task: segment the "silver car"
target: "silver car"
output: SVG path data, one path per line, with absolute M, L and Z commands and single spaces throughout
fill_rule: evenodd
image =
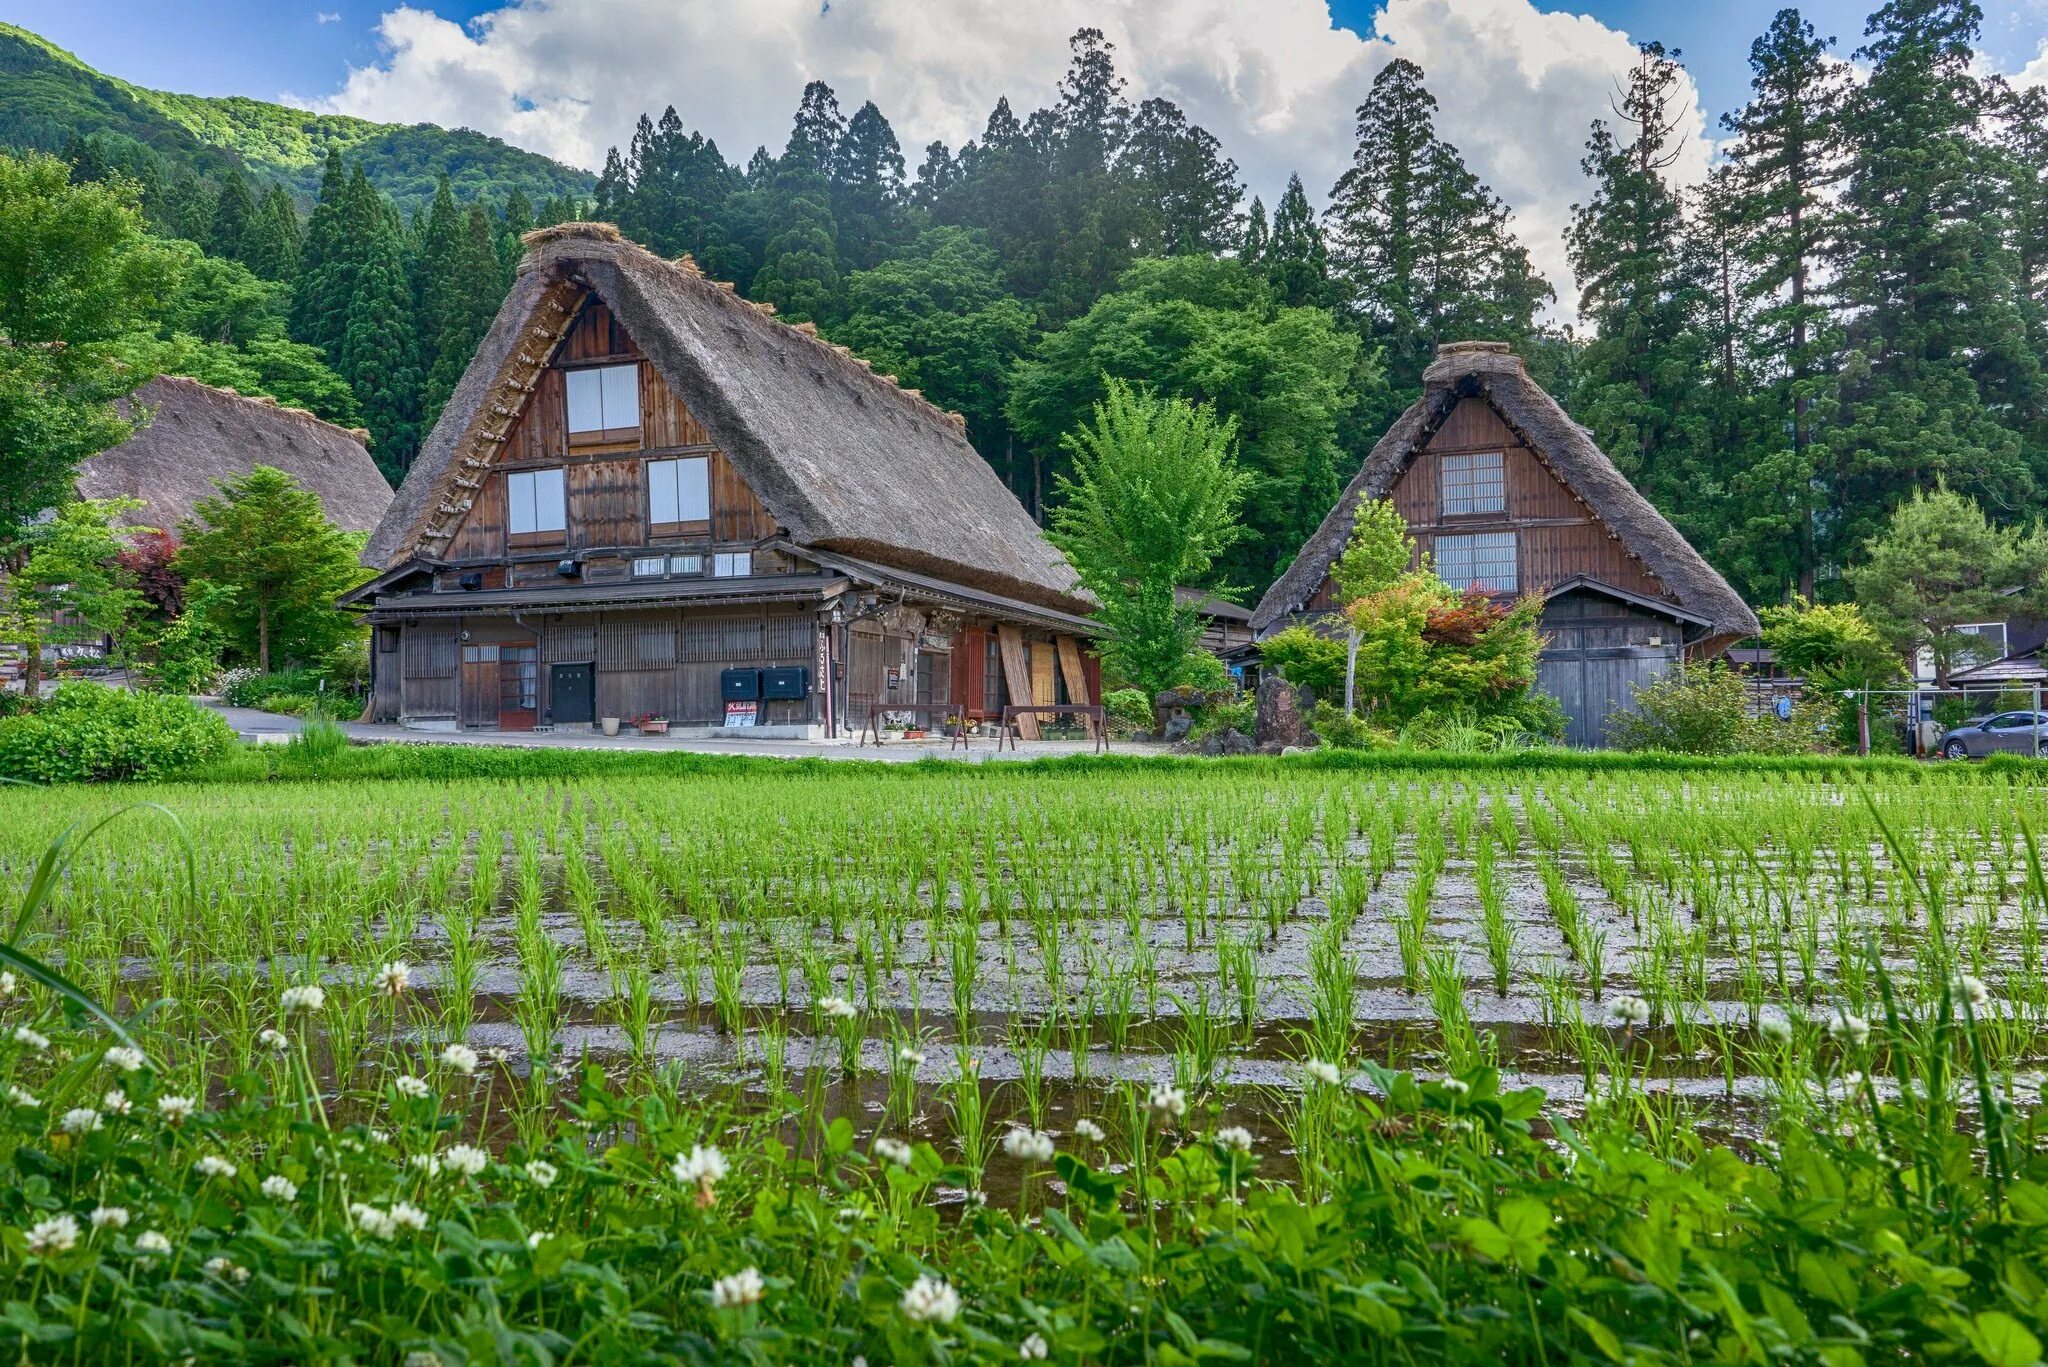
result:
M 1993 753 L 2038 754 L 2048 755 L 2048 712 L 2015 711 L 1996 714 L 1950 730 L 1941 741 L 1940 752 L 1946 759 L 1957 759 L 1983 757 Z

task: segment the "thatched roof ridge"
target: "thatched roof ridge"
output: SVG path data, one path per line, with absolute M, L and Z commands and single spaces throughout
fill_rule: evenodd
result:
M 957 417 L 900 388 L 807 327 L 787 325 L 686 261 L 670 261 L 627 241 L 611 225 L 576 222 L 527 234 L 527 252 L 514 287 L 371 543 L 365 561 L 382 569 L 413 553 L 436 512 L 461 502 L 458 481 L 467 478 L 459 449 L 473 424 L 503 404 L 492 397 L 508 370 L 567 326 L 555 311 L 564 284 L 590 288 L 610 307 L 658 371 L 798 546 L 815 546 L 962 582 L 1066 611 L 1086 611 L 1086 598 L 1070 568 L 967 440 Z
M 220 480 L 242 476 L 259 463 L 280 469 L 320 497 L 327 516 L 344 531 L 367 531 L 378 525 L 394 495 L 366 449 L 367 433 L 330 424 L 301 409 L 282 406 L 268 397 L 251 397 L 185 377 L 161 375 L 142 386 L 122 405 L 127 413 L 147 412 L 147 423 L 127 441 L 87 460 L 74 477 L 77 496 L 90 499 L 138 498 L 145 506 L 128 517 L 129 522 L 175 531 L 203 499 L 215 495 Z
M 1712 622 L 1712 640 L 1720 645 L 1758 632 L 1757 617 L 1727 582 L 1630 483 L 1584 429 L 1534 380 L 1504 342 L 1465 342 L 1444 345 L 1424 374 L 1424 394 L 1394 422 L 1286 572 L 1269 588 L 1253 614 L 1253 628 L 1261 637 L 1307 605 L 1348 539 L 1360 500 L 1384 497 L 1460 400 L 1473 395 L 1484 397 L 1539 458 L 1648 569 L 1677 604 Z

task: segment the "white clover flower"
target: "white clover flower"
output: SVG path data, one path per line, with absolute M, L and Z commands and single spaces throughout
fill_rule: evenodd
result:
M 203 1270 L 210 1274 L 234 1281 L 239 1284 L 247 1282 L 251 1276 L 250 1270 L 237 1264 L 231 1259 L 225 1256 L 216 1256 L 203 1263 Z
M 25 1232 L 27 1251 L 34 1255 L 45 1256 L 69 1251 L 77 1244 L 80 1232 L 79 1225 L 74 1217 L 66 1213 L 40 1221 Z
M 40 1107 L 41 1101 L 32 1093 L 18 1085 L 10 1085 L 7 1093 L 10 1104 L 17 1106 L 30 1107 Z
M 14 974 L 10 971 L 0 971 L 0 1001 L 15 996 L 17 989 L 17 981 Z
M 1990 995 L 1987 985 L 1977 977 L 1964 973 L 1957 976 L 1954 986 L 1956 992 L 1966 998 L 1974 1011 L 1981 1011 L 1990 1004 Z
M 898 1166 L 906 1166 L 912 1161 L 913 1153 L 911 1145 L 903 1141 L 888 1137 L 877 1137 L 872 1144 L 872 1150 L 875 1155 Z
M 25 1025 L 15 1027 L 12 1036 L 14 1041 L 38 1052 L 46 1051 L 50 1043 L 48 1037 Z
M 711 1292 L 712 1305 L 721 1308 L 736 1308 L 759 1303 L 765 1296 L 765 1282 L 756 1267 L 748 1266 L 736 1273 L 716 1279 Z
M 413 1154 L 407 1161 L 410 1167 L 430 1177 L 437 1176 L 441 1170 L 441 1161 L 437 1155 L 430 1153 Z
M 94 1230 L 110 1227 L 117 1229 L 125 1228 L 130 1223 L 130 1212 L 124 1207 L 102 1205 L 94 1209 L 89 1216 L 89 1221 Z
M 238 1170 L 235 1164 L 220 1156 L 210 1154 L 201 1157 L 194 1165 L 195 1169 L 201 1176 L 209 1178 L 218 1177 L 225 1179 L 234 1177 Z
M 290 1047 L 290 1039 L 285 1033 L 274 1028 L 265 1027 L 257 1036 L 258 1044 L 275 1052 L 283 1052 Z
M 1077 1136 L 1090 1142 L 1101 1143 L 1107 1138 L 1106 1132 L 1098 1123 L 1088 1118 L 1081 1118 L 1075 1122 L 1074 1131 Z
M 158 1099 L 157 1110 L 160 1117 L 173 1126 L 181 1124 L 197 1110 L 197 1104 L 193 1098 L 180 1095 L 166 1095 Z
M 818 1003 L 819 1010 L 828 1018 L 840 1020 L 852 1018 L 858 1014 L 857 1008 L 847 997 L 836 995 L 831 995 L 821 999 Z
M 325 1000 L 324 989 L 317 985 L 302 985 L 287 988 L 280 994 L 280 1007 L 287 1015 L 303 1013 L 307 1014 L 316 1013 L 324 1008 Z
M 146 1056 L 138 1049 L 117 1045 L 107 1049 L 103 1056 L 105 1063 L 121 1072 L 132 1073 L 144 1067 L 147 1062 Z
M 424 1080 L 414 1075 L 402 1075 L 393 1080 L 394 1087 L 403 1095 L 411 1098 L 420 1099 L 428 1097 L 431 1093 L 431 1086 Z
M 78 1107 L 66 1111 L 59 1121 L 59 1127 L 65 1134 L 76 1135 L 88 1133 L 103 1128 L 103 1121 L 100 1114 L 96 1109 L 88 1107 Z
M 440 1060 L 443 1065 L 463 1075 L 472 1075 L 480 1064 L 479 1054 L 468 1045 L 458 1042 L 447 1045 L 440 1054 Z
M 295 1183 L 283 1175 L 273 1174 L 262 1181 L 260 1190 L 266 1198 L 283 1203 L 289 1203 L 295 1199 L 299 1189 Z
M 1148 1107 L 1163 1119 L 1176 1120 L 1184 1116 L 1188 1107 L 1184 1090 L 1169 1084 L 1156 1084 L 1149 1090 Z
M 1037 1361 L 1046 1360 L 1049 1356 L 1049 1345 L 1041 1334 L 1033 1331 L 1019 1344 L 1018 1355 L 1021 1361 Z
M 1766 1041 L 1775 1045 L 1783 1045 L 1789 1043 L 1792 1037 L 1792 1029 L 1789 1021 L 1779 1017 L 1765 1017 L 1759 1021 L 1757 1029 L 1760 1036 Z
M 558 1168 L 544 1160 L 536 1159 L 528 1162 L 523 1169 L 524 1175 L 538 1187 L 545 1189 L 549 1187 L 558 1179 Z
M 1639 996 L 1628 995 L 1618 998 L 1610 1006 L 1610 1015 L 1628 1027 L 1646 1024 L 1650 1016 L 1650 1007 L 1646 1000 Z
M 899 1048 L 897 1054 L 898 1062 L 910 1068 L 915 1068 L 923 1065 L 926 1061 L 926 1053 L 905 1044 Z
M 1462 1096 L 1470 1093 L 1470 1084 L 1461 1079 L 1452 1077 L 1443 1078 L 1440 1084 L 1444 1090 L 1454 1096 Z
M 1312 1059 L 1303 1064 L 1303 1071 L 1307 1081 L 1332 1086 L 1340 1085 L 1343 1080 L 1342 1070 L 1335 1064 L 1321 1060 Z
M 372 1127 L 367 1130 L 368 1136 L 372 1142 L 382 1145 L 390 1144 L 392 1136 L 390 1132 L 379 1128 Z
M 1254 1135 L 1245 1127 L 1228 1127 L 1218 1131 L 1215 1137 L 1217 1144 L 1227 1151 L 1243 1154 L 1250 1154 L 1254 1146 Z
M 428 1217 L 425 1211 L 404 1201 L 393 1203 L 389 1210 L 389 1217 L 395 1227 L 419 1231 L 426 1230 L 428 1223 Z
M 958 1317 L 961 1307 L 960 1295 L 946 1281 L 927 1275 L 920 1275 L 905 1292 L 900 1301 L 901 1312 L 913 1322 L 949 1325 Z
M 114 1088 L 105 1093 L 102 1099 L 102 1109 L 109 1114 L 125 1117 L 132 1113 L 133 1104 L 122 1089 Z
M 488 1152 L 478 1147 L 464 1143 L 459 1143 L 449 1147 L 442 1155 L 444 1169 L 461 1177 L 475 1177 L 488 1166 L 490 1159 Z
M 672 1174 L 678 1182 L 710 1186 L 723 1179 L 729 1173 L 729 1166 L 721 1151 L 715 1146 L 695 1145 L 687 1155 L 678 1154 L 671 1166 Z
M 511 1058 L 511 1050 L 504 1046 L 493 1046 L 486 1048 L 483 1052 L 484 1057 L 494 1064 L 503 1065 L 509 1063 Z
M 401 959 L 381 965 L 374 978 L 376 989 L 380 994 L 396 997 L 402 995 L 410 986 L 410 965 Z
M 1008 1131 L 1002 1141 L 1002 1147 L 1009 1156 L 1023 1161 L 1044 1163 L 1050 1161 L 1055 1151 L 1054 1142 L 1048 1134 L 1028 1128 L 1018 1127 Z
M 136 1255 L 147 1257 L 171 1253 L 172 1245 L 166 1236 L 155 1230 L 149 1230 L 142 1233 L 135 1238 L 133 1246 Z
M 532 1231 L 527 1237 L 527 1245 L 530 1251 L 538 1249 L 541 1244 L 554 1236 L 551 1231 Z
M 1830 1023 L 1829 1032 L 1835 1039 L 1860 1048 L 1867 1042 L 1871 1029 L 1869 1021 L 1844 1009 L 1839 1011 Z
M 396 1234 L 397 1226 L 391 1215 L 385 1211 L 363 1203 L 355 1203 L 350 1206 L 350 1214 L 360 1232 L 379 1239 L 389 1240 Z

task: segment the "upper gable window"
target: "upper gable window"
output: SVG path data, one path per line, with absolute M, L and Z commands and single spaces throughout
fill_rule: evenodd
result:
M 639 368 L 637 364 L 585 367 L 565 371 L 568 434 L 573 442 L 618 441 L 637 437 L 640 425 L 639 402 Z
M 566 508 L 564 472 L 560 467 L 528 471 L 514 471 L 507 476 L 508 510 L 508 531 L 514 538 L 557 539 L 566 531 Z
M 649 520 L 657 534 L 678 534 L 690 530 L 708 530 L 710 511 L 708 459 L 703 457 L 647 461 Z
M 1441 468 L 1441 514 L 1446 517 L 1466 516 L 1503 512 L 1505 508 L 1504 452 L 1483 452 L 1443 456 Z
M 1434 537 L 1433 557 L 1436 574 L 1444 583 L 1455 589 L 1476 588 L 1487 594 L 1518 592 L 1517 536 L 1512 532 Z

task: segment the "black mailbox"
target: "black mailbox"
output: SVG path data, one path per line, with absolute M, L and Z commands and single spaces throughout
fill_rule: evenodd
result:
M 762 671 L 762 698 L 770 700 L 801 700 L 809 694 L 808 667 L 800 665 L 770 668 Z
M 723 701 L 757 701 L 762 695 L 761 690 L 762 670 L 749 668 L 730 668 L 721 672 L 721 696 Z

